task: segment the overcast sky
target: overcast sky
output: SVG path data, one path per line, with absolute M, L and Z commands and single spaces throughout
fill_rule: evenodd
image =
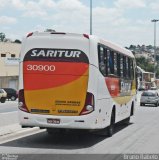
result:
M 37 30 L 42 31 L 47 28 L 51 28 L 57 31 L 69 32 L 82 33 L 89 33 L 89 4 L 90 0 L 0 0 L 0 32 L 4 32 L 8 38 L 11 38 L 12 40 L 19 39 L 21 40 L 28 32 L 35 31 Z M 93 34 L 109 40 L 119 44 L 123 46 L 128 46 L 131 44 L 137 45 L 138 44 L 153 45 L 153 40 L 154 24 L 150 21 L 153 19 L 159 19 L 159 0 L 93 0 Z M 159 21 L 157 24 L 157 45 L 159 45 Z

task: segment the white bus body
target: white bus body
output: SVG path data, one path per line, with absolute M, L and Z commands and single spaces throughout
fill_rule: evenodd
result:
M 42 33 L 37 32 L 29 34 L 23 41 L 20 57 L 19 97 L 19 114 L 20 124 L 24 127 L 56 128 L 73 129 L 101 129 L 105 128 L 111 124 L 112 113 L 114 124 L 133 115 L 136 102 L 135 98 L 136 94 L 135 69 L 135 60 L 133 54 L 129 51 L 121 47 L 107 41 L 102 40 L 97 37 L 79 34 L 61 33 L 54 32 L 50 33 L 46 32 Z

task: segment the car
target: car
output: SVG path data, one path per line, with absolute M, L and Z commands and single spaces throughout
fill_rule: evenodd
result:
M 140 86 L 138 89 L 138 91 L 144 91 L 146 89 L 145 86 Z
M 145 106 L 145 104 L 153 104 L 157 107 L 159 104 L 159 95 L 157 91 L 153 91 L 149 90 L 148 91 L 144 91 L 141 95 L 140 102 L 140 106 Z
M 157 90 L 157 87 L 151 87 L 150 90 Z
M 0 101 L 1 103 L 5 103 L 7 97 L 7 93 L 4 91 L 6 90 L 0 89 Z
M 9 99 L 13 101 L 14 101 L 18 98 L 18 94 L 17 90 L 16 90 L 12 88 L 1 88 L 4 89 L 6 91 L 7 95 L 7 99 L 9 100 Z

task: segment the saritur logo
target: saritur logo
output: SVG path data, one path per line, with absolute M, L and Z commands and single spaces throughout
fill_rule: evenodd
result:
M 33 51 L 32 49 L 32 53 L 31 56 L 34 57 L 72 57 L 79 58 L 81 53 L 81 51 L 65 50 L 46 49 L 44 50 L 45 49 L 38 50 L 40 49 L 35 49 Z

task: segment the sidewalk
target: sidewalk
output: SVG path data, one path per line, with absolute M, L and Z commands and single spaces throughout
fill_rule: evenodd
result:
M 13 133 L 17 131 L 22 129 L 20 125 L 19 126 L 18 117 L 18 112 L 16 111 L 14 112 L 0 113 L 0 136 L 2 136 L 8 134 Z
M 10 112 L 0 113 L 0 127 L 2 127 L 8 125 L 19 123 L 18 116 L 18 111 L 13 111 L 15 112 Z
M 8 137 L 10 139 L 15 139 L 16 137 L 20 137 L 24 136 L 28 134 L 32 134 L 38 132 L 36 133 L 41 132 L 44 130 L 40 130 L 38 127 L 30 128 L 22 128 L 20 124 L 19 123 L 18 116 L 18 112 L 16 111 L 14 112 L 0 113 L 0 144 L 4 142 L 8 141 Z
M 32 135 L 38 133 L 42 132 L 45 130 L 41 130 L 37 127 L 31 128 L 20 128 L 22 127 L 18 124 L 12 124 L 14 125 L 10 125 L 3 127 L 0 128 L 0 144 L 6 143 L 10 141 L 17 140 L 15 139 L 23 138 L 23 137 Z
M 9 134 L 14 133 L 20 130 L 22 130 L 21 126 L 17 123 L 15 124 L 3 126 L 0 126 L 0 136 L 3 136 Z

